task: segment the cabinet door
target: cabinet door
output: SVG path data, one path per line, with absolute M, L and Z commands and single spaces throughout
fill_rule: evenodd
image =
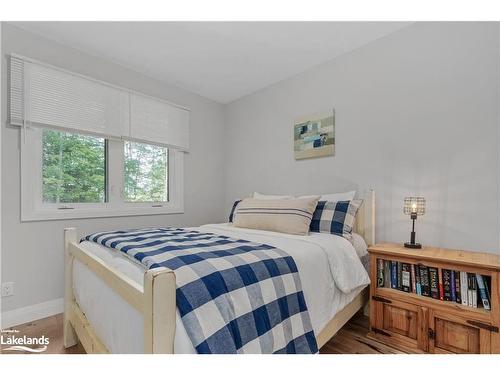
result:
M 442 313 L 431 310 L 429 325 L 429 351 L 432 353 L 457 353 L 464 354 L 468 353 L 472 354 L 487 353 L 491 353 L 491 332 L 480 327 L 482 323 L 471 324 L 470 320 L 448 313 Z M 484 323 L 485 327 L 488 324 Z
M 376 297 L 371 300 L 375 305 L 375 321 L 372 327 L 372 331 L 381 337 L 385 337 L 394 343 L 426 351 L 427 349 L 427 331 L 428 327 L 427 310 L 418 306 L 391 299 Z

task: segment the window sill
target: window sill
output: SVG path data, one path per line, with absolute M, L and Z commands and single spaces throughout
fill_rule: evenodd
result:
M 120 208 L 79 208 L 62 210 L 52 209 L 39 209 L 28 212 L 23 212 L 21 216 L 21 222 L 43 221 L 54 220 L 79 219 L 87 219 L 113 217 L 140 216 L 159 215 L 176 214 L 180 214 L 184 213 L 184 208 L 181 206 L 165 206 L 161 207 L 141 206 L 142 207 Z

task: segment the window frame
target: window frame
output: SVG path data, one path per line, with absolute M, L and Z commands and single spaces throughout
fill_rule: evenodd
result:
M 124 200 L 124 141 L 120 139 L 107 138 L 106 159 L 107 176 L 105 186 L 107 190 L 107 201 L 100 203 L 44 203 L 42 196 L 42 128 L 26 127 L 21 133 L 21 222 L 51 220 L 132 216 L 171 214 L 184 213 L 183 200 L 183 152 L 169 148 L 168 166 L 169 202 L 128 202 Z M 67 130 L 55 129 L 54 130 L 63 132 Z

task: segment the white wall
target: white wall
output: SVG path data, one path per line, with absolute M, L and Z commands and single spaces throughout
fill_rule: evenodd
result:
M 2 168 L 3 174 L 2 191 L 2 281 L 16 282 L 14 296 L 2 299 L 3 312 L 56 299 L 63 297 L 63 227 L 76 226 L 82 234 L 104 229 L 162 225 L 186 226 L 223 221 L 226 214 L 223 209 L 224 192 L 220 182 L 224 180 L 223 132 L 224 106 L 201 97 L 159 82 L 123 67 L 53 42 L 4 23 L 2 35 L 2 57 L 3 61 L 2 82 L 2 93 L 7 91 L 7 54 L 13 52 L 40 60 L 45 62 L 184 105 L 191 109 L 191 152 L 185 156 L 185 213 L 181 215 L 171 215 L 81 220 L 52 221 L 20 223 L 20 170 L 19 155 L 20 130 L 6 126 L 6 97 L 2 102 Z
M 255 190 L 266 193 L 330 193 L 355 188 L 359 189 L 374 188 L 377 194 L 377 240 L 402 242 L 409 238 L 410 220 L 401 213 L 404 196 L 418 194 L 427 198 L 427 213 L 417 222 L 417 238 L 425 244 L 492 252 L 499 252 L 498 235 L 499 222 L 498 207 L 498 133 L 498 25 L 493 23 L 419 23 L 389 35 L 328 63 L 281 82 L 230 104 L 226 107 L 226 210 L 237 199 Z M 293 121 L 295 117 L 334 108 L 336 112 L 336 157 L 295 161 L 293 154 Z

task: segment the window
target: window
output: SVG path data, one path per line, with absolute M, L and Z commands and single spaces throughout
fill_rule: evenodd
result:
M 21 207 L 23 221 L 73 218 L 178 213 L 183 212 L 182 185 L 183 152 L 156 145 L 100 137 L 40 128 L 27 128 L 22 134 L 21 159 L 22 197 Z
M 183 106 L 50 65 L 11 53 L 9 68 L 8 112 L 10 125 L 21 128 L 21 221 L 178 213 L 183 213 L 183 154 L 189 150 L 189 109 Z
M 88 203 L 103 202 L 107 201 L 106 192 L 106 141 L 102 138 L 67 133 L 50 130 L 42 130 L 42 201 L 46 203 Z
M 124 142 L 124 199 L 128 202 L 168 202 L 168 149 L 164 147 L 132 142 Z

